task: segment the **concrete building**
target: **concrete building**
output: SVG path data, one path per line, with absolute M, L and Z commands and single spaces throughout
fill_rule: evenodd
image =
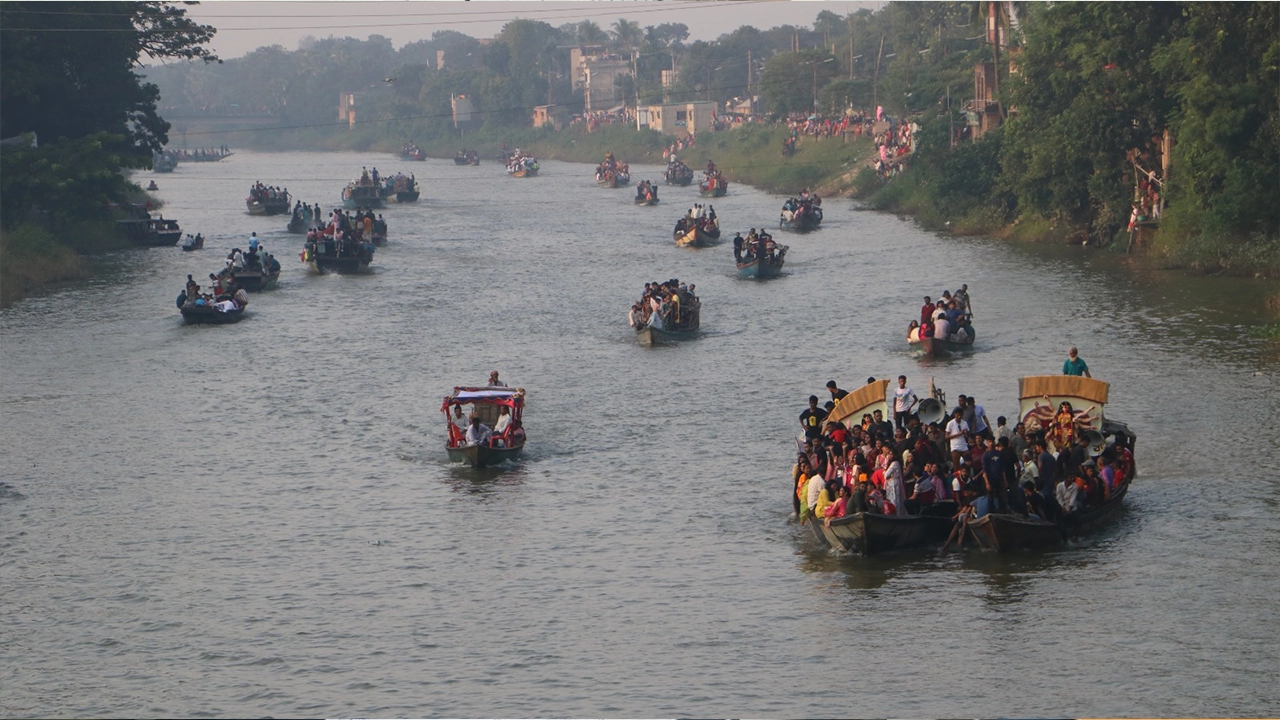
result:
M 649 106 L 647 110 L 647 124 L 650 129 L 669 135 L 686 136 L 692 132 L 709 130 L 713 116 L 716 111 L 716 103 L 711 101 L 697 101 L 682 103 L 669 103 Z
M 555 130 L 560 130 L 566 124 L 568 113 L 564 108 L 552 105 L 541 105 L 534 108 L 532 116 L 532 126 L 535 128 L 540 128 L 549 122 Z
M 632 73 L 630 58 L 608 52 L 607 48 L 602 45 L 576 47 L 570 50 L 570 58 L 574 89 L 583 89 L 585 107 L 588 112 L 606 110 L 620 104 L 625 104 L 627 99 L 618 97 L 618 78 Z

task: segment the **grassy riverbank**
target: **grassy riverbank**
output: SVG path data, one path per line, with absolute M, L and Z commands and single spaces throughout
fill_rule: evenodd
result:
M 53 234 L 34 225 L 24 224 L 10 230 L 0 231 L 0 307 L 8 307 L 32 291 L 53 283 L 86 278 L 89 273 L 84 257 L 71 248 L 61 243 Z

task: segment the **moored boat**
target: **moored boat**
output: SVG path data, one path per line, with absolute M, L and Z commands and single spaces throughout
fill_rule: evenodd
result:
M 806 191 L 801 194 L 800 198 L 790 198 L 784 204 L 780 215 L 779 228 L 791 230 L 797 232 L 807 232 L 817 228 L 822 221 L 823 217 L 821 206 L 821 200 L 816 196 L 812 196 Z
M 448 428 L 446 450 L 451 461 L 467 463 L 475 468 L 489 467 L 516 458 L 527 444 L 522 419 L 526 392 L 521 388 L 511 388 L 503 386 L 480 386 L 476 387 L 455 387 L 452 394 L 444 398 L 442 409 Z M 464 416 L 464 408 L 470 408 L 470 417 Z
M 159 247 L 172 246 L 177 245 L 182 238 L 181 229 L 176 220 L 166 220 L 161 216 L 157 218 L 151 218 L 149 213 L 144 213 L 145 217 L 117 221 L 117 226 L 130 241 L 137 245 Z

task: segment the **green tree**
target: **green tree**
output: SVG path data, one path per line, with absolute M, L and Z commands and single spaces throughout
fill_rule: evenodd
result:
M 787 53 L 774 56 L 767 61 L 762 74 L 761 83 L 762 98 L 769 112 L 779 114 L 798 112 L 808 113 L 813 110 L 816 95 L 838 75 L 838 67 L 835 57 L 825 50 L 811 50 L 798 53 Z

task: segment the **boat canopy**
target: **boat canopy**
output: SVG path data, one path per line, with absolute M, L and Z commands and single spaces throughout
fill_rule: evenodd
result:
M 1087 413 L 1088 419 L 1077 419 L 1077 425 L 1100 429 L 1105 421 L 1104 408 L 1109 396 L 1109 383 L 1082 376 L 1052 375 L 1023 377 L 1019 379 L 1019 421 L 1025 423 L 1029 430 L 1042 425 L 1044 421 L 1039 415 L 1051 416 L 1054 408 L 1067 401 L 1078 416 Z M 1040 403 L 1047 395 L 1048 401 L 1044 406 Z
M 853 416 L 856 422 L 860 421 L 862 414 L 873 414 L 875 410 L 880 410 L 884 417 L 888 418 L 887 390 L 889 383 L 888 379 L 877 380 L 849 393 L 836 404 L 827 416 L 827 421 L 838 421 L 845 422 Z
M 525 392 L 523 388 L 515 388 L 482 386 L 483 387 L 455 387 L 453 394 L 445 398 L 441 410 L 447 412 L 450 407 L 456 405 L 478 404 L 489 405 L 504 405 L 514 408 L 523 406 Z

